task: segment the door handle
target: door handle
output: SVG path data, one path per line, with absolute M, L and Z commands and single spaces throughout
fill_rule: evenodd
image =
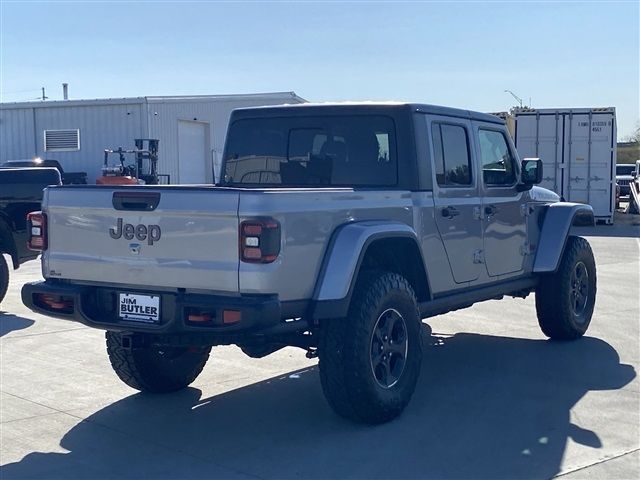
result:
M 498 208 L 494 205 L 489 205 L 484 207 L 484 211 L 487 216 L 490 216 L 495 214 L 498 210 Z
M 450 219 L 460 214 L 460 211 L 456 208 L 451 206 L 447 206 L 447 207 L 442 208 L 441 213 L 442 216 Z

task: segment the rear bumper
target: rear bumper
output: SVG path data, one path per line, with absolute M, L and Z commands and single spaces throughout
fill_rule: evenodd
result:
M 276 295 L 256 295 L 235 297 L 128 289 L 67 284 L 55 281 L 44 281 L 24 284 L 21 293 L 23 303 L 33 311 L 49 316 L 78 322 L 91 327 L 114 331 L 143 332 L 162 334 L 182 334 L 186 333 L 201 334 L 214 337 L 253 333 L 260 334 L 277 333 L 280 326 L 287 323 L 281 321 L 281 305 Z M 156 323 L 146 323 L 121 319 L 118 315 L 118 295 L 120 293 L 151 294 L 160 296 L 160 320 Z M 240 312 L 238 321 L 224 323 L 224 311 Z M 209 320 L 189 321 L 189 313 L 199 313 L 206 312 Z M 50 298 L 55 298 L 57 302 L 53 307 Z M 236 313 L 232 318 L 238 318 Z M 46 302 L 45 295 L 49 298 Z

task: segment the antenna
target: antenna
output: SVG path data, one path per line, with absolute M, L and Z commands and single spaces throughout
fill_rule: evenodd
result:
M 503 91 L 506 93 L 508 93 L 513 96 L 516 101 L 518 101 L 521 108 L 523 107 L 523 100 L 514 93 L 513 91 L 507 89 Z

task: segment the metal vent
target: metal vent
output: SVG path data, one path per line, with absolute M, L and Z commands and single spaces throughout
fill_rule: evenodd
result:
M 80 149 L 80 140 L 79 129 L 70 129 L 66 130 L 44 130 L 44 151 L 76 151 Z

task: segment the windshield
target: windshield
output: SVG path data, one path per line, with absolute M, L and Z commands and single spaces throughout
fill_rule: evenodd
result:
M 630 175 L 633 173 L 635 166 L 633 165 L 617 165 L 616 168 L 616 175 Z
M 353 116 L 282 117 L 238 120 L 231 125 L 226 147 L 223 169 L 222 183 L 228 185 L 255 185 L 275 187 L 314 186 L 391 186 L 397 184 L 397 167 L 394 124 L 392 118 L 381 116 Z

